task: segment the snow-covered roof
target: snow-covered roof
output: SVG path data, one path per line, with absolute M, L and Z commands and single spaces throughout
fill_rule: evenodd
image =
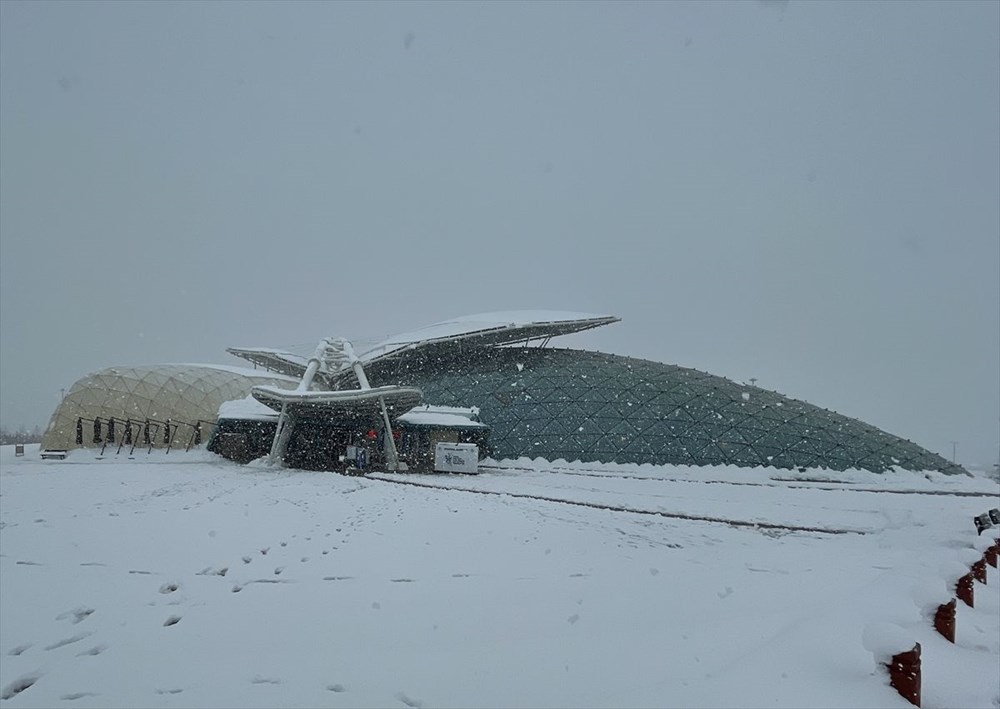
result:
M 375 361 L 407 349 L 413 349 L 437 343 L 474 339 L 479 346 L 495 346 L 574 333 L 619 321 L 618 317 L 614 316 L 562 311 L 533 310 L 483 313 L 458 317 L 390 337 L 359 355 L 363 362 Z
M 273 372 L 269 372 L 251 368 L 216 364 L 186 363 L 166 365 L 163 366 L 171 366 L 196 367 L 207 368 L 227 372 L 257 379 L 264 379 L 280 381 L 287 381 L 291 383 L 297 383 L 299 378 Z
M 466 340 L 478 346 L 496 346 L 549 338 L 578 332 L 617 322 L 621 319 L 615 316 L 563 311 L 537 310 L 523 310 L 485 313 L 462 316 L 392 336 L 359 353 L 359 359 L 365 364 L 396 356 L 404 352 L 434 345 Z M 229 353 L 272 371 L 300 379 L 308 364 L 308 357 L 279 349 L 263 347 L 235 347 L 226 349 Z M 323 372 L 321 376 L 330 382 L 350 374 L 349 369 L 338 372 Z
M 449 414 L 461 416 L 468 418 L 474 421 L 479 421 L 480 408 L 475 406 L 469 407 L 461 407 L 441 405 L 422 404 L 410 410 L 410 414 L 419 412 Z
M 249 361 L 268 370 L 300 380 L 307 367 L 308 357 L 278 349 L 262 347 L 242 347 L 240 348 L 227 348 L 227 352 L 241 358 Z
M 279 413 L 256 400 L 251 394 L 246 397 L 222 403 L 218 412 L 218 419 L 265 420 L 278 419 Z
M 289 390 L 266 385 L 252 387 L 251 394 L 256 400 L 276 411 L 286 410 L 289 414 L 307 419 L 318 418 L 329 424 L 342 420 L 355 421 L 367 418 L 380 423 L 383 405 L 391 418 L 395 418 L 398 413 L 408 411 L 420 402 L 423 393 L 415 387 L 383 386 L 364 389 L 325 391 L 309 391 Z
M 486 426 L 477 420 L 479 411 L 477 407 L 468 408 L 441 406 L 421 405 L 412 409 L 398 418 L 399 422 L 415 426 L 452 427 L 463 428 L 485 428 Z

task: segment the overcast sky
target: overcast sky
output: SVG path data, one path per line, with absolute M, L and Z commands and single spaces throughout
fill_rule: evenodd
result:
M 1000 2 L 403 3 L 5 2 L 0 8 L 0 417 L 5 427 L 45 425 L 63 390 L 88 373 L 111 365 L 192 362 L 240 363 L 224 347 L 308 344 L 322 336 L 379 337 L 464 313 L 539 308 L 619 315 L 622 323 L 565 339 L 563 343 L 683 365 L 757 384 L 868 421 L 944 455 L 968 464 L 996 462 L 1000 440 Z

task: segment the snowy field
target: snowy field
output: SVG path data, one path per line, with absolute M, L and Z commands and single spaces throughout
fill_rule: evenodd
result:
M 935 634 L 920 605 L 928 594 L 942 596 L 959 563 L 967 563 L 996 528 L 977 538 L 971 517 L 1000 504 L 995 480 L 938 475 L 846 473 L 489 461 L 479 476 L 377 475 L 367 478 L 239 466 L 202 451 L 113 456 L 99 461 L 91 451 L 74 451 L 66 461 L 40 461 L 34 445 L 20 458 L 9 445 L 0 451 L 0 650 L 1 707 L 906 707 L 861 641 L 871 623 L 890 623 L 922 645 L 924 707 L 1000 707 L 1000 574 L 988 566 L 988 585 L 975 585 L 975 609 L 958 604 L 956 645 Z

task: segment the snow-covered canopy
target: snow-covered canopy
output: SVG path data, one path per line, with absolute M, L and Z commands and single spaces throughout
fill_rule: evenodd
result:
M 366 364 L 384 359 L 419 348 L 460 341 L 470 341 L 479 346 L 496 346 L 544 339 L 578 332 L 617 322 L 621 319 L 615 316 L 563 311 L 537 310 L 522 310 L 485 313 L 462 316 L 429 325 L 390 337 L 359 353 L 360 360 Z M 308 357 L 279 349 L 264 347 L 227 348 L 227 352 L 273 371 L 300 378 L 308 365 Z M 335 378 L 339 373 L 328 373 Z
M 236 348 L 227 348 L 227 352 L 271 371 L 276 372 L 299 379 L 306 370 L 308 363 L 308 357 L 278 349 L 263 347 L 238 347 Z
M 382 407 L 386 408 L 390 417 L 395 418 L 397 413 L 409 410 L 419 403 L 423 393 L 415 387 L 383 386 L 366 389 L 331 391 L 304 391 L 284 389 L 280 387 L 262 385 L 251 388 L 251 394 L 258 402 L 276 411 L 287 410 L 289 414 L 308 419 L 319 419 L 327 423 L 368 419 L 374 422 L 381 421 Z
M 390 337 L 361 354 L 361 359 L 366 362 L 378 360 L 404 349 L 412 349 L 436 343 L 475 339 L 478 345 L 500 345 L 547 338 L 573 333 L 616 322 L 621 319 L 614 316 L 562 311 L 534 310 L 522 310 L 485 313 L 463 316 L 425 326 L 415 330 Z
M 255 399 L 251 394 L 244 398 L 223 402 L 219 409 L 218 419 L 265 420 L 274 420 L 278 418 L 278 413 Z
M 485 424 L 475 420 L 478 416 L 478 408 L 474 407 L 468 408 L 445 406 L 422 405 L 412 409 L 398 418 L 398 422 L 414 426 L 460 428 L 486 428 Z

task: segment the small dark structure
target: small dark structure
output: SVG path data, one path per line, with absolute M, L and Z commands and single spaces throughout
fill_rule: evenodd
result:
M 400 435 L 399 450 L 401 459 L 415 472 L 430 472 L 434 470 L 435 450 L 438 443 L 471 443 L 478 447 L 480 461 L 489 455 L 489 428 L 478 420 L 478 408 L 442 407 L 423 405 L 411 410 L 397 420 L 397 430 Z
M 385 462 L 385 429 L 379 417 L 359 412 L 355 417 L 345 413 L 340 416 L 318 415 L 296 419 L 284 458 L 285 465 L 296 468 L 342 472 L 359 472 L 383 466 Z M 440 442 L 477 444 L 481 459 L 489 454 L 489 427 L 476 420 L 478 412 L 474 409 L 421 405 L 395 418 L 393 425 L 399 460 L 415 473 L 433 471 L 435 445 Z M 216 427 L 208 442 L 208 450 L 240 463 L 245 464 L 268 455 L 277 427 L 278 414 L 252 399 L 228 402 L 222 407 Z

